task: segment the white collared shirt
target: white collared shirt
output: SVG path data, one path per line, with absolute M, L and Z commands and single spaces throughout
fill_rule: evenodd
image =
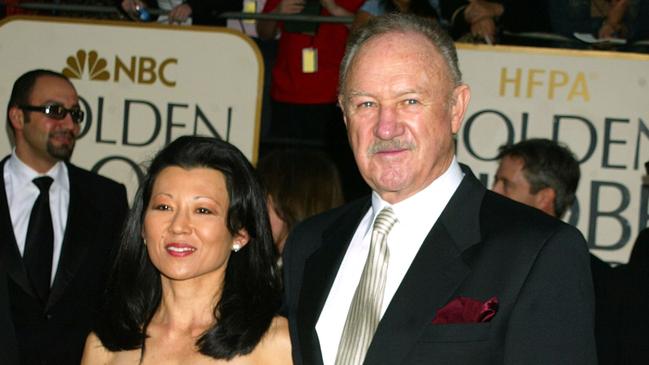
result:
M 21 257 L 24 253 L 26 237 L 31 211 L 40 192 L 38 188 L 32 181 L 36 177 L 47 175 L 53 178 L 53 182 L 50 188 L 50 207 L 53 225 L 54 239 L 51 283 L 52 285 L 60 257 L 64 233 L 67 222 L 70 191 L 70 186 L 67 168 L 64 162 L 58 162 L 45 174 L 40 174 L 22 162 L 13 151 L 11 157 L 5 162 L 3 174 L 9 210 L 16 241 Z
M 464 175 L 455 157 L 448 169 L 423 190 L 408 198 L 391 206 L 398 220 L 388 235 L 389 260 L 386 286 L 381 311 L 382 317 L 423 242 L 459 185 Z M 316 325 L 316 329 L 323 357 L 324 365 L 333 365 L 349 308 L 364 267 L 369 251 L 373 223 L 376 215 L 386 206 L 391 205 L 382 200 L 377 193 L 372 192 L 372 205 L 361 221 L 344 256 L 328 297 Z

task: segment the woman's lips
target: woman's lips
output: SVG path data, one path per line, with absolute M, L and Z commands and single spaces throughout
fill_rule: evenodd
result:
M 170 243 L 165 246 L 166 251 L 172 256 L 179 257 L 183 257 L 188 256 L 194 253 L 197 249 L 191 245 L 178 243 Z

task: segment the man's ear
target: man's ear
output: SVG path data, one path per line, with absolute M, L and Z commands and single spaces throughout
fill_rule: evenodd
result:
M 555 203 L 556 193 L 554 189 L 550 187 L 546 187 L 538 191 L 535 195 L 535 204 L 537 208 L 543 211 L 548 214 L 556 217 Z
M 344 95 L 340 94 L 338 96 L 338 105 L 341 109 L 343 116 L 343 120 L 345 124 L 346 128 L 347 126 L 347 119 L 345 111 L 345 99 Z
M 450 108 L 450 112 L 452 133 L 456 134 L 459 132 L 464 116 L 469 104 L 471 92 L 469 86 L 465 84 L 461 84 L 455 87 L 453 91 L 451 103 Z
M 14 130 L 22 130 L 24 126 L 24 111 L 16 106 L 13 106 L 9 109 L 8 114 L 9 120 Z

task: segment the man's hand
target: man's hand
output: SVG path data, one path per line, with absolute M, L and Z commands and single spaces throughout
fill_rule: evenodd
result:
M 282 0 L 275 9 L 274 13 L 285 14 L 295 14 L 300 13 L 303 9 L 305 4 L 304 0 Z
M 598 35 L 599 38 L 609 38 L 613 37 L 620 36 L 619 32 L 622 30 L 623 26 L 622 22 L 627 11 L 629 4 L 629 0 L 611 0 L 611 6 L 609 10 L 605 20 L 599 30 Z
M 495 3 L 483 0 L 471 0 L 467 6 L 464 11 L 464 15 L 465 19 L 468 23 L 472 25 L 486 18 L 490 18 L 492 19 L 499 16 L 503 13 L 504 9 L 502 5 L 498 3 Z
M 138 4 L 141 8 L 141 6 L 143 6 L 139 1 L 133 0 L 122 0 L 121 5 L 122 9 L 128 13 L 135 12 L 137 8 Z
M 471 25 L 471 34 L 479 36 L 483 38 L 487 44 L 493 44 L 495 40 L 496 31 L 496 27 L 495 22 L 492 18 L 483 18 L 479 20 Z
M 168 14 L 168 19 L 169 23 L 182 23 L 186 21 L 192 14 L 192 9 L 190 5 L 184 3 L 174 7 Z

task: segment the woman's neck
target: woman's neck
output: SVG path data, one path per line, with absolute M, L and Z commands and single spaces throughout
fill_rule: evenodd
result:
M 166 327 L 171 331 L 191 332 L 194 337 L 201 334 L 204 330 L 210 327 L 215 321 L 214 309 L 220 299 L 222 283 L 222 281 L 205 278 L 200 278 L 189 280 L 177 281 L 162 277 L 162 296 L 161 303 L 151 322 Z

